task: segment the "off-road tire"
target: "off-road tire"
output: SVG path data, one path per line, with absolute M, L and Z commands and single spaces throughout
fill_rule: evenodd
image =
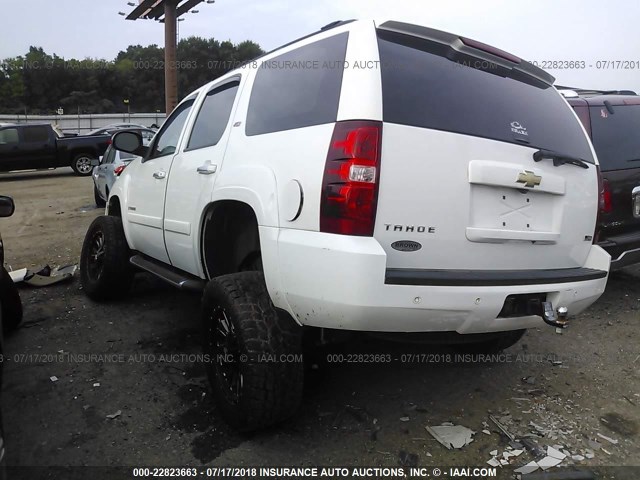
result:
M 250 431 L 276 424 L 294 415 L 301 402 L 303 386 L 304 366 L 302 359 L 302 329 L 288 314 L 277 312 L 267 292 L 263 272 L 251 271 L 220 276 L 210 281 L 205 288 L 202 304 L 202 319 L 204 350 L 209 356 L 207 371 L 217 405 L 224 420 L 239 431 Z M 234 360 L 231 364 L 217 364 L 218 355 L 225 355 L 225 351 L 216 328 L 225 331 L 225 318 L 228 323 L 226 330 L 234 330 L 227 338 L 235 338 L 235 348 L 227 348 L 227 353 L 231 352 Z M 234 373 L 224 376 L 225 367 L 234 370 L 240 380 L 234 383 Z M 296 361 L 281 361 L 281 355 L 297 355 Z
M 90 226 L 85 237 L 82 249 L 80 263 L 80 270 L 81 284 L 87 296 L 96 301 L 103 301 L 122 297 L 129 291 L 134 275 L 134 268 L 129 264 L 130 252 L 124 233 L 120 216 L 98 216 Z
M 90 161 L 96 159 L 95 155 L 88 153 L 80 153 L 75 155 L 71 163 L 71 167 L 78 176 L 88 176 L 92 174 L 93 168 Z
M 21 299 L 17 288 L 4 267 L 2 267 L 0 282 L 0 303 L 2 311 L 2 326 L 5 334 L 16 329 L 23 319 L 23 311 Z
M 94 197 L 97 207 L 102 207 L 100 208 L 106 207 L 106 200 L 102 199 L 96 186 L 94 184 Z
M 516 344 L 526 332 L 525 328 L 520 330 L 516 330 L 503 332 L 491 335 L 497 335 L 489 340 L 470 343 L 462 343 L 451 345 L 454 349 L 462 353 L 481 354 L 496 354 Z

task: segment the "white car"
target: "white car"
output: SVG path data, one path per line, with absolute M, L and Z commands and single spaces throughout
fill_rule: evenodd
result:
M 599 196 L 597 159 L 579 119 L 552 85 L 554 77 L 511 54 L 460 36 L 402 22 L 340 21 L 234 70 L 188 95 L 170 115 L 148 149 L 134 133 L 116 133 L 113 147 L 142 156 L 127 167 L 110 193 L 105 216 L 97 218 L 88 230 L 81 257 L 82 285 L 92 299 L 120 298 L 129 289 L 135 269 L 148 271 L 180 288 L 203 290 L 204 345 L 213 389 L 223 418 L 240 429 L 261 428 L 293 415 L 302 395 L 301 327 L 398 333 L 443 332 L 478 342 L 474 347 L 494 352 L 514 344 L 527 328 L 543 326 L 566 327 L 567 316 L 582 312 L 604 292 L 611 257 L 593 242 Z

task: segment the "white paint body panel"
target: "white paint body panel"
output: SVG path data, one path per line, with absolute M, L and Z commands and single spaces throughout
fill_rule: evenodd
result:
M 356 237 L 319 233 L 320 197 L 326 157 L 334 127 L 333 123 L 253 136 L 245 135 L 245 124 L 256 68 L 250 66 L 228 74 L 200 89 L 193 112 L 198 110 L 207 91 L 234 75 L 242 75 L 241 84 L 223 140 L 217 146 L 185 153 L 180 145 L 176 156 L 168 160 L 131 163 L 111 192 L 121 201 L 125 232 L 131 248 L 205 279 L 201 258 L 202 214 L 210 204 L 230 199 L 250 205 L 258 220 L 262 259 L 267 287 L 274 305 L 287 311 L 302 325 L 355 330 L 410 332 L 419 331 L 449 331 L 479 333 L 541 326 L 541 317 L 496 318 L 509 294 L 546 293 L 555 306 L 567 306 L 571 314 L 577 314 L 602 295 L 607 279 L 555 284 L 486 287 L 385 285 L 385 273 L 388 268 L 511 270 L 585 267 L 608 271 L 609 256 L 585 238 L 594 234 L 597 195 L 595 167 L 586 170 L 569 165 L 554 168 L 550 161 L 532 162 L 532 148 L 463 135 L 384 123 L 383 128 L 381 177 L 374 237 Z M 374 23 L 368 20 L 337 27 L 287 47 L 258 61 L 267 60 L 306 44 L 349 31 L 346 61 L 352 65 L 359 60 L 364 68 L 345 68 L 337 120 L 383 120 L 380 68 L 370 64 L 379 60 Z M 527 170 L 543 178 L 539 187 L 526 188 L 514 183 L 519 173 Z M 415 252 L 398 252 L 389 245 L 398 240 L 420 241 L 422 248 Z M 195 169 L 207 161 L 218 166 L 214 175 L 198 175 Z M 195 117 L 192 113 L 183 130 L 181 145 L 190 133 Z M 152 173 L 161 168 L 169 174 L 162 184 L 152 178 Z M 425 227 L 423 231 L 394 231 L 394 225 Z

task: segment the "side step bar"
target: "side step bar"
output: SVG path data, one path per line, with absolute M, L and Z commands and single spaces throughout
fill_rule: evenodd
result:
M 141 254 L 135 254 L 130 259 L 130 263 L 136 267 L 150 273 L 167 282 L 178 289 L 192 291 L 196 291 L 200 292 L 204 290 L 205 285 L 205 281 L 197 277 L 182 271 L 174 267 L 166 265 L 162 263 Z

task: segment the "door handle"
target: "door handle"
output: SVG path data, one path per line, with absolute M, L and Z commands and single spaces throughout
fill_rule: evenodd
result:
M 158 171 L 153 173 L 153 177 L 156 179 L 164 179 L 166 176 L 166 172 L 162 171 Z
M 205 164 L 197 168 L 197 171 L 199 174 L 208 175 L 215 173 L 217 169 L 217 165 L 208 163 L 205 163 Z

